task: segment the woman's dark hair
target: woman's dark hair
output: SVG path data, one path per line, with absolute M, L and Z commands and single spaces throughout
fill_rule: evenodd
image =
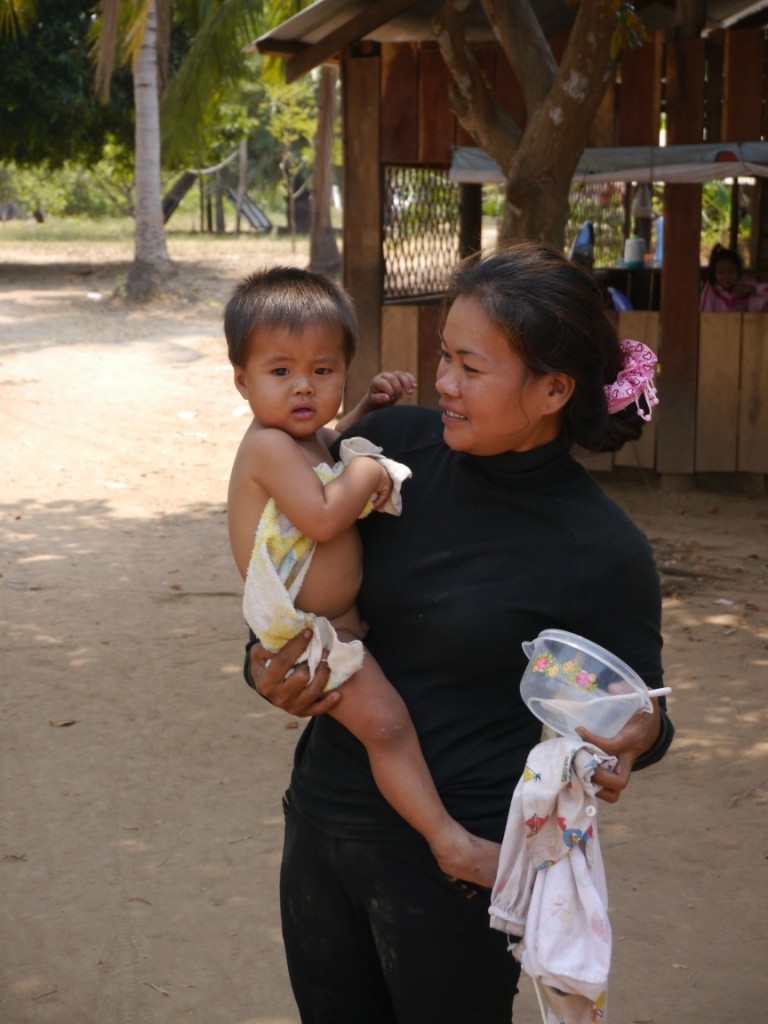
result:
M 533 243 L 519 243 L 485 256 L 478 254 L 461 262 L 450 277 L 444 315 L 458 296 L 475 300 L 491 323 L 501 330 L 530 373 L 538 376 L 561 371 L 575 380 L 574 392 L 564 411 L 564 429 L 570 442 L 592 452 L 614 452 L 641 435 L 644 422 L 634 405 L 609 415 L 604 387 L 615 381 L 623 366 L 623 357 L 615 329 L 606 314 L 600 290 L 589 273 L 552 248 Z
M 707 272 L 708 278 L 711 283 L 716 283 L 716 268 L 719 263 L 724 262 L 730 262 L 734 264 L 739 278 L 743 277 L 743 263 L 739 253 L 735 250 L 727 248 L 718 243 L 711 250 Z
M 242 367 L 247 359 L 249 341 L 256 330 L 281 327 L 299 332 L 309 325 L 321 324 L 342 331 L 345 360 L 348 366 L 356 349 L 357 320 L 352 301 L 344 291 L 322 275 L 300 268 L 279 266 L 258 271 L 244 278 L 235 288 L 224 309 L 224 331 L 227 343 L 229 359 L 233 365 Z

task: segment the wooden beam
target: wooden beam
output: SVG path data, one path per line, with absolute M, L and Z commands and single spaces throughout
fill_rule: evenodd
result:
M 339 54 L 342 49 L 380 27 L 414 5 L 418 0 L 376 0 L 352 18 L 290 59 L 286 65 L 286 82 L 292 82 L 325 61 Z
M 380 160 L 380 60 L 378 56 L 346 58 L 342 64 L 344 116 L 344 166 L 343 273 L 344 285 L 355 303 L 358 319 L 358 350 L 348 372 L 345 408 L 351 408 L 364 395 L 372 378 L 381 368 L 381 317 L 383 272 L 382 259 L 382 206 Z
M 690 474 L 694 473 L 698 363 L 698 319 L 700 258 L 701 185 L 667 184 L 665 190 L 664 249 L 660 312 L 660 334 L 663 353 L 659 378 L 660 403 L 657 420 L 657 470 L 663 474 Z M 683 39 L 667 43 L 667 86 L 668 140 L 670 144 L 702 142 L 704 115 L 704 40 Z
M 296 41 L 276 39 L 272 41 L 266 40 L 262 42 L 257 40 L 243 48 L 243 52 L 250 53 L 257 53 L 278 56 L 290 57 L 303 52 L 307 49 L 307 45 Z

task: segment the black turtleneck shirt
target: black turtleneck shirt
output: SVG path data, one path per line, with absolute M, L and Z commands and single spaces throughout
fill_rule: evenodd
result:
M 571 456 L 564 438 L 528 452 L 479 457 L 453 451 L 444 444 L 439 413 L 419 407 L 398 407 L 373 413 L 349 432 L 381 445 L 385 454 L 410 466 L 414 475 L 404 486 L 402 517 L 374 513 L 359 523 L 364 549 L 363 582 L 357 605 L 370 627 L 365 644 L 408 705 L 430 770 L 449 813 L 473 832 L 500 842 L 513 791 L 529 750 L 539 741 L 541 726 L 521 701 L 519 683 L 527 663 L 521 645 L 548 627 L 571 631 L 603 645 L 629 664 L 651 688 L 662 685 L 659 580 L 652 553 L 644 535 Z M 373 781 L 364 747 L 329 716 L 311 719 L 298 744 L 290 789 L 295 808 L 325 833 L 353 838 L 397 836 L 408 828 L 381 797 Z M 655 760 L 671 742 L 671 724 L 665 719 L 661 747 Z

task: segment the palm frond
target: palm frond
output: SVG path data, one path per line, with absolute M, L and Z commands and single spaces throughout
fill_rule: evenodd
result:
M 210 12 L 196 32 L 191 46 L 162 99 L 161 118 L 167 155 L 173 158 L 183 152 L 194 151 L 195 136 L 207 113 L 246 72 L 247 58 L 242 49 L 264 28 L 260 13 L 249 0 L 224 0 L 218 8 Z
M 34 22 L 37 7 L 36 0 L 0 0 L 0 36 L 9 36 L 14 39 L 26 33 Z
M 93 48 L 96 61 L 95 76 L 95 89 L 98 96 L 105 101 L 109 100 L 111 80 L 116 60 L 121 10 L 122 6 L 121 0 L 100 0 L 98 7 L 98 16 L 93 26 Z

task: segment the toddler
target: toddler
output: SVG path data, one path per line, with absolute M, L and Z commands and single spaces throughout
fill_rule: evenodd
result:
M 768 286 L 757 284 L 744 276 L 742 260 L 737 251 L 716 244 L 711 252 L 707 280 L 701 293 L 700 312 L 760 312 L 768 309 Z
M 399 513 L 399 486 L 410 470 L 383 457 L 379 449 L 360 438 L 342 442 L 342 465 L 334 465 L 328 448 L 338 435 L 326 426 L 340 409 L 347 369 L 355 348 L 356 318 L 347 294 L 322 276 L 296 268 L 280 267 L 251 274 L 235 288 L 224 313 L 224 328 L 237 391 L 248 401 L 253 416 L 236 454 L 229 485 L 228 524 L 233 557 L 245 581 L 245 617 L 264 647 L 274 652 L 305 628 L 313 630 L 309 658 L 328 660 L 332 685 L 344 684 L 344 697 L 329 713 L 365 745 L 377 785 L 388 803 L 425 838 L 445 874 L 491 887 L 495 876 L 499 847 L 468 832 L 444 809 L 424 760 L 406 705 L 361 643 L 366 631 L 355 605 L 363 567 L 355 521 L 372 508 Z M 336 425 L 344 430 L 370 411 L 397 401 L 416 386 L 410 374 L 398 372 L 377 374 L 359 405 Z

